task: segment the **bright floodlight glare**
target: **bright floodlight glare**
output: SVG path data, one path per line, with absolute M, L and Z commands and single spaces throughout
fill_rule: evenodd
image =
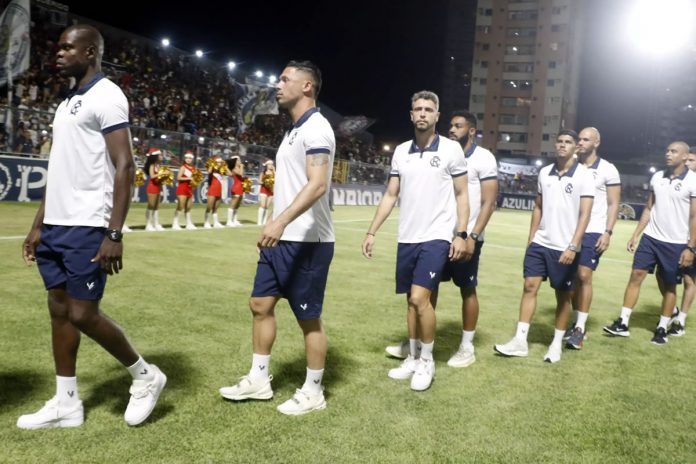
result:
M 536 166 L 539 167 L 542 165 L 542 161 L 540 160 L 536 160 L 535 163 Z
M 277 79 L 278 78 L 274 75 L 270 75 L 269 78 L 269 82 L 271 83 L 275 83 Z
M 233 70 L 236 66 L 236 63 L 233 61 L 229 61 L 227 64 L 227 66 L 229 70 Z
M 258 78 L 262 78 L 263 76 L 263 72 L 259 70 L 258 69 L 255 73 L 255 76 Z
M 162 134 L 160 137 L 161 139 L 165 139 L 167 138 L 166 134 Z
M 650 0 L 637 0 L 627 17 L 626 38 L 634 47 L 650 55 L 657 56 L 663 56 L 678 51 L 686 46 L 693 33 L 693 18 L 696 13 L 692 0 L 664 0 L 657 2 Z
M 201 58 L 203 55 L 203 51 L 199 49 L 195 51 L 195 55 L 199 58 Z
M 199 137 L 198 139 L 198 143 L 201 144 L 203 144 L 205 140 L 205 138 L 203 137 Z
M 390 145 L 386 144 L 384 145 L 383 146 L 383 151 L 387 152 L 390 151 L 391 148 Z
M 656 172 L 656 168 L 653 166 L 652 165 L 649 169 L 650 174 L 651 173 L 655 173 Z
M 170 45 L 170 40 L 167 38 L 163 38 L 161 41 L 162 46 L 167 47 Z
M 139 142 L 139 138 L 137 137 L 133 137 L 133 142 L 137 143 Z

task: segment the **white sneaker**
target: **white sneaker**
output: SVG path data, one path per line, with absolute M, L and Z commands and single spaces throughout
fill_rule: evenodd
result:
M 157 231 L 157 229 L 155 227 L 148 223 L 146 227 L 145 226 L 145 231 L 152 232 Z
M 399 367 L 395 368 L 389 370 L 388 375 L 390 378 L 400 380 L 407 380 L 411 378 L 415 373 L 418 361 L 409 354 Z
M 77 427 L 82 425 L 84 421 L 84 413 L 82 401 L 77 401 L 74 405 L 66 406 L 59 403 L 58 397 L 53 397 L 37 412 L 20 416 L 17 421 L 17 427 L 31 430 L 47 428 L 56 428 Z
M 233 221 L 234 227 L 241 227 L 244 225 L 238 220 Z
M 408 357 L 410 353 L 410 344 L 408 340 L 406 340 L 397 345 L 391 345 L 386 347 L 385 350 L 390 356 L 400 359 L 404 359 Z
M 232 228 L 237 226 L 232 222 L 229 221 L 225 223 L 225 227 L 227 227 Z
M 428 389 L 431 385 L 435 372 L 435 364 L 434 360 L 419 358 L 417 361 L 416 371 L 411 379 L 411 389 L 417 391 L 423 391 Z
M 186 226 L 186 230 L 196 230 L 197 228 L 198 227 L 194 225 L 196 224 L 190 223 L 189 222 Z
M 508 343 L 500 345 L 500 344 L 495 345 L 494 349 L 499 353 L 505 356 L 514 357 L 528 357 L 528 345 L 526 340 L 520 340 L 514 337 Z
M 544 361 L 551 363 L 558 363 L 561 359 L 562 347 L 560 346 L 550 345 L 548 350 L 544 357 Z
M 182 230 L 182 227 L 178 224 L 180 223 L 173 223 L 171 227 L 172 230 Z
M 272 375 L 267 378 L 257 379 L 253 379 L 246 375 L 241 378 L 239 383 L 233 386 L 223 387 L 219 389 L 220 394 L 225 398 L 230 400 L 239 401 L 251 399 L 258 400 L 267 400 L 273 398 L 273 392 L 271 386 Z
M 158 231 L 163 231 L 165 230 L 163 226 L 160 224 L 156 224 L 155 226 L 155 230 Z
M 213 227 L 209 224 L 211 223 L 205 222 L 203 228 L 206 229 L 210 229 Z
M 131 396 L 124 415 L 125 422 L 132 427 L 140 424 L 148 418 L 155 406 L 161 393 L 167 382 L 167 376 L 155 365 L 150 363 L 150 367 L 153 371 L 154 375 L 153 379 L 148 381 L 142 380 L 134 380 L 130 388 L 130 392 Z
M 127 233 L 132 232 L 132 230 L 128 225 L 124 224 L 121 231 L 123 232 L 121 233 Z
M 213 228 L 224 228 L 224 227 L 221 223 L 217 222 L 216 221 L 213 225 Z
M 448 360 L 447 364 L 451 367 L 460 368 L 467 367 L 474 363 L 476 359 L 474 347 L 471 343 L 466 345 L 461 345 L 456 353 Z
M 307 393 L 298 388 L 293 396 L 293 397 L 277 407 L 277 410 L 282 413 L 288 415 L 302 415 L 317 410 L 325 409 L 326 403 L 323 393 L 313 394 Z

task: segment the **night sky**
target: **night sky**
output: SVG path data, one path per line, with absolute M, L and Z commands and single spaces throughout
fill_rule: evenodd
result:
M 257 69 L 278 75 L 288 59 L 310 59 L 319 65 L 325 77 L 320 100 L 345 116 L 362 114 L 379 120 L 370 130 L 380 140 L 399 140 L 411 137 L 412 129 L 408 119 L 409 99 L 412 92 L 425 88 L 441 92 L 446 4 L 444 0 L 419 1 L 365 0 L 310 2 L 273 1 L 251 2 L 192 2 L 188 8 L 174 9 L 169 1 L 120 1 L 107 8 L 102 2 L 86 1 L 67 1 L 71 12 L 157 40 L 167 35 L 178 48 L 191 51 L 201 47 L 211 58 L 224 62 L 232 58 L 248 74 Z M 588 6 L 581 65 L 581 87 L 578 126 L 596 125 L 602 133 L 602 152 L 610 158 L 629 158 L 634 154 L 640 131 L 645 129 L 643 115 L 648 87 L 647 77 L 655 65 L 631 50 L 621 37 L 620 26 L 630 0 L 582 0 Z

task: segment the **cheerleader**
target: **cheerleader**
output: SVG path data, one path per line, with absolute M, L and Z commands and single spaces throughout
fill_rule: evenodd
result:
M 208 229 L 213 227 L 216 228 L 222 228 L 224 227 L 219 221 L 217 212 L 218 204 L 221 199 L 222 193 L 222 183 L 223 175 L 219 172 L 224 164 L 224 162 L 221 157 L 217 156 L 213 159 L 216 161 L 208 166 L 208 175 L 209 173 L 208 183 L 207 202 L 204 220 L 204 228 Z M 209 221 L 211 215 L 213 222 L 212 227 Z
M 159 158 L 161 154 L 160 150 L 156 148 L 150 148 L 146 160 L 144 167 L 144 171 L 148 178 L 148 183 L 146 188 L 147 198 L 146 223 L 145 231 L 161 231 L 165 229 L 159 224 L 158 213 L 161 191 L 161 184 L 157 175 L 160 169 Z
M 275 173 L 275 167 L 272 160 L 268 160 L 263 163 L 263 169 L 259 179 L 260 188 L 259 197 L 259 207 L 257 215 L 257 224 L 262 225 L 266 224 L 269 209 L 272 202 Z
M 192 230 L 197 229 L 191 218 L 191 210 L 193 199 L 193 190 L 191 184 L 192 177 L 196 170 L 193 164 L 194 156 L 191 151 L 187 151 L 184 156 L 184 164 L 180 167 L 177 178 L 178 183 L 176 192 L 177 198 L 177 206 L 172 226 L 172 230 L 182 230 L 179 221 L 179 215 L 182 209 L 185 213 L 186 223 L 186 230 Z
M 231 198 L 229 206 L 226 227 L 238 227 L 242 226 L 238 219 L 237 215 L 239 207 L 241 204 L 244 192 L 243 187 L 243 164 L 239 156 L 234 156 L 228 160 L 227 159 L 228 174 L 233 180 L 231 188 Z

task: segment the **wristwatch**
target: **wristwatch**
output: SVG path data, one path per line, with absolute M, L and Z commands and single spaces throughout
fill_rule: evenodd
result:
M 695 255 L 696 255 L 696 246 L 687 246 L 687 249 L 690 251 Z
M 567 249 L 571 251 L 576 252 L 580 251 L 580 248 L 572 243 L 568 245 Z
M 106 237 L 110 239 L 111 241 L 116 242 L 121 242 L 123 237 L 123 235 L 121 231 L 116 229 L 107 229 L 105 232 Z
M 478 233 L 472 232 L 472 233 L 468 235 L 475 241 L 478 241 L 479 237 L 479 235 Z
M 459 237 L 466 240 L 468 236 L 467 232 L 465 231 L 461 231 L 463 232 L 456 232 L 455 236 Z

